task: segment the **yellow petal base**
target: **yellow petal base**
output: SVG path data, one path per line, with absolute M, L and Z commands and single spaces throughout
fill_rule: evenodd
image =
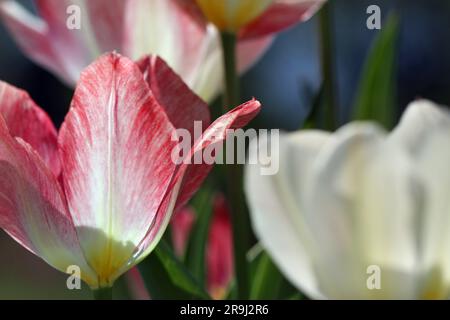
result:
M 243 27 L 262 14 L 273 1 L 274 0 L 196 0 L 199 7 L 200 7 L 207 19 L 217 26 L 221 32 L 223 31 L 236 33 Z

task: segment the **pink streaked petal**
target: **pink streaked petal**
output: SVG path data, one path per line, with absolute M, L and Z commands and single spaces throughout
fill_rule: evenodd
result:
M 10 135 L 2 117 L 0 117 L 0 227 L 26 248 L 60 271 L 65 272 L 70 265 L 78 265 L 82 271 L 82 278 L 92 286 L 96 287 L 96 278 L 92 271 L 87 265 L 83 256 L 72 220 L 69 214 L 63 192 L 56 178 L 33 149 L 25 142 L 19 138 L 15 139 Z
M 175 252 L 179 257 L 183 257 L 188 244 L 190 234 L 194 223 L 196 218 L 194 210 L 190 207 L 183 207 L 174 214 L 171 220 L 172 239 L 174 247 Z
M 191 152 L 191 159 L 192 164 L 188 165 L 182 165 L 178 170 L 176 179 L 184 180 L 181 187 L 179 196 L 176 203 L 175 209 L 178 209 L 187 203 L 187 202 L 198 189 L 211 170 L 212 166 L 205 163 L 199 164 L 194 164 L 193 158 L 197 152 L 202 152 L 209 146 L 215 144 L 219 144 L 226 140 L 226 136 L 227 130 L 241 128 L 245 126 L 259 113 L 261 105 L 257 100 L 254 99 L 237 107 L 219 118 L 205 130 L 201 138 L 197 140 Z
M 186 129 L 190 132 L 192 137 L 194 137 L 194 125 L 195 121 L 200 122 L 205 129 L 210 123 L 210 114 L 208 105 L 199 97 L 193 92 L 189 88 L 177 74 L 160 58 L 156 56 L 146 56 L 137 62 L 154 96 L 158 102 L 164 109 L 172 124 L 176 128 Z
M 47 165 L 57 177 L 61 170 L 61 166 L 59 158 L 57 143 L 57 132 L 51 120 L 45 112 L 34 103 L 27 93 L 4 82 L 0 81 L 0 113 L 4 119 L 11 135 L 16 137 L 20 137 L 32 146 L 39 154 Z
M 261 105 L 257 100 L 254 99 L 237 107 L 219 118 L 205 130 L 200 139 L 197 140 L 188 157 L 192 161 L 183 161 L 173 178 L 170 186 L 164 200 L 161 204 L 152 226 L 148 231 L 147 235 L 140 246 L 138 262 L 151 252 L 159 241 L 169 222 L 173 212 L 181 209 L 199 188 L 209 173 L 213 166 L 205 163 L 199 164 L 194 164 L 194 158 L 197 153 L 203 153 L 204 149 L 210 146 L 222 143 L 227 137 L 227 129 L 235 129 L 243 127 L 259 113 Z
M 231 219 L 231 212 L 225 197 L 221 194 L 219 194 L 214 198 L 213 209 L 214 215 L 211 224 L 207 246 L 207 268 L 208 290 L 212 297 L 216 299 L 222 299 L 226 293 L 233 276 L 233 266 L 234 262 L 233 255 L 233 245 Z
M 89 262 L 98 273 L 105 286 L 111 283 L 122 269 L 155 220 L 155 216 L 166 193 L 176 166 L 171 160 L 171 153 L 178 142 L 173 140 L 174 129 L 164 111 L 153 97 L 140 71 L 133 61 L 112 52 L 101 57 L 84 71 L 75 92 L 70 110 L 60 131 L 59 141 L 63 166 L 63 179 L 70 210 L 79 234 L 81 243 Z
M 254 38 L 280 32 L 300 22 L 303 22 L 307 20 L 324 4 L 326 0 L 276 0 L 273 5 L 270 6 L 266 12 L 243 29 L 240 34 L 240 38 Z

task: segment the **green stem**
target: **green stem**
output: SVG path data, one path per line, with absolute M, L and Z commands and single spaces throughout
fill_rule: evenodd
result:
M 250 227 L 249 218 L 244 206 L 243 185 L 243 169 L 241 165 L 237 164 L 230 164 L 225 167 L 227 171 L 227 193 L 230 203 L 232 211 L 233 244 L 234 254 L 234 267 L 236 278 L 238 299 L 249 299 L 249 278 L 246 254 L 250 246 Z M 224 56 L 225 81 L 224 106 L 224 113 L 240 104 L 239 81 L 239 77 L 237 72 L 236 53 L 236 44 L 237 40 L 236 35 L 228 33 L 222 33 L 221 38 Z M 235 149 L 234 154 L 237 154 Z
M 101 288 L 92 290 L 94 297 L 95 300 L 112 300 L 112 291 L 113 291 L 112 287 L 104 287 L 106 288 Z
M 337 128 L 337 101 L 335 88 L 334 69 L 334 65 L 333 46 L 334 48 L 332 33 L 332 20 L 331 3 L 327 2 L 320 11 L 319 20 L 320 18 L 320 34 L 321 62 L 321 66 L 323 86 L 325 111 L 325 127 L 329 130 L 333 130 Z
M 240 104 L 239 77 L 237 71 L 236 51 L 236 47 L 237 39 L 235 34 L 227 33 L 222 33 L 221 38 L 224 57 L 225 84 L 224 103 L 224 111 L 227 112 Z

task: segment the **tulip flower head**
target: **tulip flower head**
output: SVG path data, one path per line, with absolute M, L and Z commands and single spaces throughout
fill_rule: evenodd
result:
M 190 7 L 189 11 L 192 13 L 199 13 L 193 8 L 196 4 L 206 19 L 212 23 L 222 32 L 238 34 L 242 38 L 255 38 L 279 32 L 298 23 L 308 20 L 323 4 L 327 0 L 220 0 L 216 1 L 204 0 L 176 0 L 182 3 L 186 7 Z
M 154 56 L 144 58 L 138 64 L 114 52 L 102 56 L 83 71 L 73 97 L 70 109 L 58 134 L 44 112 L 35 105 L 25 93 L 4 83 L 0 83 L 0 112 L 6 118 L 0 117 L 0 227 L 26 248 L 60 271 L 65 272 L 69 266 L 76 265 L 81 269 L 81 278 L 93 289 L 112 286 L 116 279 L 147 256 L 158 243 L 169 222 L 173 211 L 184 204 L 199 187 L 211 168 L 209 165 L 177 165 L 171 161 L 171 154 L 179 142 L 175 138 L 177 128 L 191 129 L 195 120 L 209 125 L 208 106 L 190 90 L 165 62 Z M 192 146 L 191 157 L 209 145 L 224 140 L 226 129 L 244 125 L 256 115 L 260 106 L 258 102 L 252 101 L 237 108 L 215 121 Z M 30 127 L 36 135 L 29 135 L 26 129 Z M 16 129 L 21 124 L 23 131 Z
M 175 0 L 35 0 L 37 15 L 31 14 L 15 0 L 1 0 L 0 5 L 0 18 L 24 53 L 32 60 L 57 76 L 71 87 L 75 86 L 83 69 L 102 54 L 114 50 L 134 60 L 141 59 L 144 55 L 153 54 L 162 57 L 193 91 L 209 102 L 217 96 L 221 89 L 223 72 L 221 60 L 221 51 L 217 30 L 204 22 L 199 23 L 193 16 L 179 6 Z M 271 43 L 272 37 L 259 37 L 258 39 L 244 40 L 240 42 L 237 49 L 240 73 L 245 71 L 254 64 Z M 68 21 L 77 21 L 79 28 L 68 28 Z M 77 8 L 71 16 L 71 8 Z
M 450 213 L 450 172 L 447 167 L 450 162 L 450 112 L 428 101 L 417 101 L 410 105 L 396 129 L 389 135 L 377 125 L 369 123 L 350 123 L 333 134 L 320 131 L 304 131 L 284 135 L 279 142 L 280 171 L 274 176 L 261 176 L 256 166 L 247 166 L 245 184 L 254 229 L 262 244 L 288 279 L 311 298 L 352 299 L 447 299 L 450 292 L 450 254 L 449 247 Z
M 263 13 L 274 0 L 230 0 L 220 1 L 196 0 L 206 17 L 220 29 L 232 32 L 236 32 L 241 28 Z

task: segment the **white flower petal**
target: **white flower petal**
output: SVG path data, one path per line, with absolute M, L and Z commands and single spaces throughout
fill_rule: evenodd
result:
M 423 209 L 424 213 L 422 217 L 421 240 L 423 256 L 422 256 L 424 270 L 427 274 L 424 280 L 423 298 L 447 298 L 449 290 L 450 280 L 450 172 L 449 168 L 450 160 L 450 126 L 437 130 L 433 130 L 427 137 L 418 151 L 417 159 L 418 163 L 418 170 L 421 174 L 426 186 L 425 200 Z
M 365 124 L 350 124 L 336 133 L 336 138 L 326 145 L 316 161 L 311 179 L 312 185 L 306 200 L 306 215 L 307 223 L 318 246 L 315 259 L 321 291 L 329 298 L 411 298 L 415 295 L 414 283 L 411 278 L 416 266 L 416 249 L 414 238 L 416 218 L 414 214 L 416 185 L 410 161 L 406 154 L 394 145 L 386 141 L 384 132 L 376 126 Z M 380 266 L 383 275 L 382 290 L 368 290 L 366 282 L 368 277 L 367 268 L 372 265 Z
M 321 298 L 322 294 L 318 290 L 309 255 L 308 240 L 309 236 L 303 220 L 303 206 L 301 198 L 304 189 L 308 187 L 308 181 L 307 177 L 314 160 L 323 145 L 328 139 L 328 134 L 320 132 L 303 132 L 298 134 L 282 135 L 279 143 L 272 146 L 275 151 L 279 148 L 280 163 L 278 173 L 274 175 L 261 175 L 261 165 L 250 165 L 246 167 L 245 184 L 246 192 L 251 210 L 253 226 L 263 245 L 268 251 L 284 274 L 299 288 L 308 295 L 315 298 Z M 251 152 L 256 152 L 254 148 L 256 144 L 255 140 L 252 144 Z M 260 143 L 265 143 L 262 139 Z
M 450 126 L 450 112 L 442 107 L 428 100 L 417 100 L 409 105 L 404 113 L 398 126 L 392 132 L 389 139 L 399 144 L 404 146 L 414 154 L 423 143 L 427 135 L 433 128 L 444 125 L 445 126 Z

